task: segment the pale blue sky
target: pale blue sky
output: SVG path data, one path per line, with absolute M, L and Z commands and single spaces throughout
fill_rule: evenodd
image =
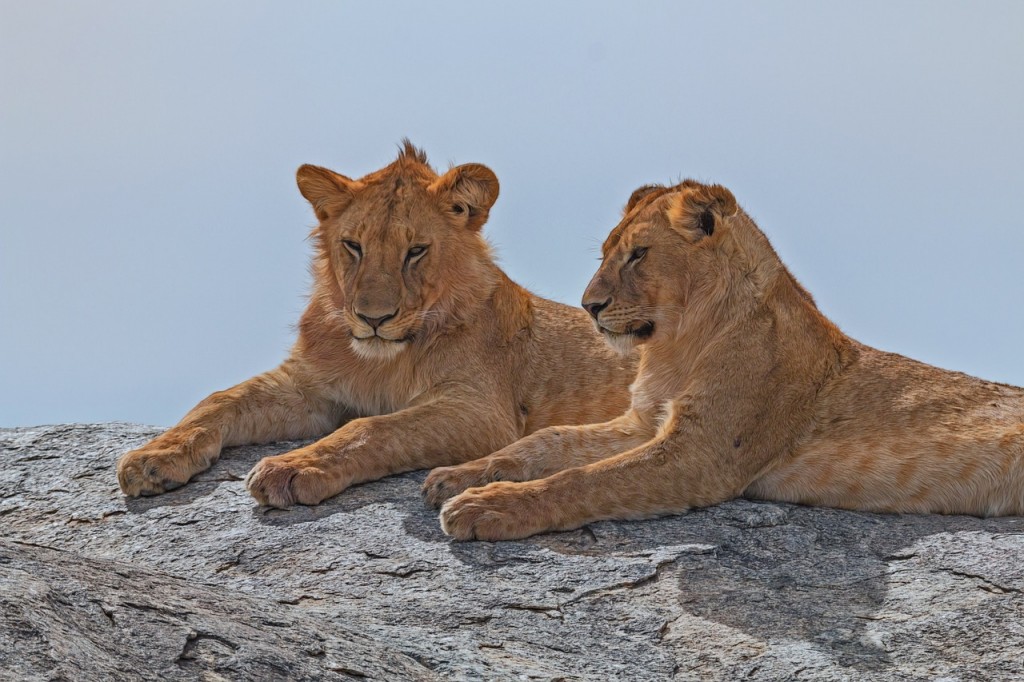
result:
M 294 187 L 294 169 L 309 161 L 358 177 L 392 160 L 403 135 L 425 148 L 436 165 L 481 161 L 496 171 L 503 189 L 486 230 L 510 275 L 539 294 L 575 304 L 597 264 L 598 247 L 631 191 L 640 184 L 689 177 L 726 183 L 765 230 L 791 269 L 844 331 L 866 343 L 995 380 L 1024 384 L 1024 2 L 577 2 L 135 2 L 1 1 L 0 12 L 0 426 L 76 421 L 128 420 L 169 426 L 206 395 L 271 367 L 285 357 L 307 288 L 309 208 Z

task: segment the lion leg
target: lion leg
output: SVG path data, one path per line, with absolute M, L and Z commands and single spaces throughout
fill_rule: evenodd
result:
M 214 393 L 199 403 L 175 426 L 143 446 L 122 456 L 117 465 L 117 477 L 122 490 L 127 496 L 153 495 L 179 487 L 195 475 L 209 468 L 219 457 L 222 448 L 226 446 L 317 436 L 335 428 L 342 417 L 342 409 L 337 404 L 313 397 L 312 392 L 296 383 L 288 363 L 278 368 L 252 378 L 230 389 Z
M 756 474 L 744 465 L 736 466 L 734 461 L 723 466 L 723 458 L 711 450 L 694 447 L 701 439 L 679 439 L 670 434 L 661 436 L 633 450 L 577 468 L 563 471 L 544 479 L 522 482 L 495 482 L 480 488 L 472 488 L 451 499 L 441 508 L 442 529 L 457 540 L 496 540 L 517 539 L 548 531 L 570 530 L 598 520 L 649 518 L 714 504 L 737 497 Z
M 439 508 L 443 502 L 471 487 L 479 487 L 495 481 L 525 481 L 547 477 L 560 471 L 585 465 L 636 447 L 649 440 L 654 434 L 653 428 L 646 426 L 635 413 L 631 412 L 608 422 L 579 426 L 559 426 L 547 428 L 525 437 L 488 456 L 456 466 L 434 468 L 425 481 L 422 490 L 426 503 Z
M 310 445 L 282 455 L 264 458 L 255 466 L 246 479 L 246 486 L 255 499 L 262 505 L 284 508 L 297 504 L 313 505 L 339 493 L 351 485 L 406 471 L 462 462 L 495 451 L 519 437 L 514 418 L 497 410 L 485 412 L 480 409 L 478 400 L 460 400 L 457 396 L 447 395 L 426 403 L 390 414 L 353 420 L 337 431 Z

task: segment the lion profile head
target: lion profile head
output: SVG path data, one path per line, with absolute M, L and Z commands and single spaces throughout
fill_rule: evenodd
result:
M 311 204 L 319 222 L 312 233 L 318 253 L 313 266 L 316 285 L 340 323 L 350 332 L 352 349 L 362 358 L 393 358 L 419 337 L 428 335 L 472 307 L 471 302 L 493 288 L 496 270 L 487 244 L 480 233 L 500 190 L 496 175 L 486 166 L 471 163 L 454 167 L 440 176 L 431 168 L 424 153 L 406 140 L 397 159 L 387 167 L 356 180 L 319 166 L 304 165 L 297 170 L 298 189 Z
M 674 186 L 648 185 L 637 189 L 629 199 L 622 219 L 602 245 L 602 264 L 586 289 L 582 304 L 612 347 L 624 353 L 653 339 L 675 340 L 687 327 L 688 320 L 706 317 L 705 313 L 730 296 L 746 291 L 752 295 L 766 282 L 770 273 L 785 270 L 765 236 L 739 207 L 733 194 L 723 186 L 686 180 Z

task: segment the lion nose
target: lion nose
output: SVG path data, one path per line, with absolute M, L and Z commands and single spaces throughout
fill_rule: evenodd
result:
M 356 314 L 359 318 L 376 331 L 382 324 L 396 316 L 397 312 L 378 317 L 370 317 L 357 312 Z
M 596 320 L 600 312 L 606 308 L 611 303 L 611 297 L 602 302 L 585 302 L 582 304 L 583 308 L 589 312 L 592 317 Z

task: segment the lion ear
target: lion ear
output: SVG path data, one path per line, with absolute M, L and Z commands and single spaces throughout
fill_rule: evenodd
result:
M 487 219 L 490 210 L 499 195 L 499 184 L 496 175 L 487 167 L 481 164 L 470 163 L 453 168 L 429 185 L 428 190 L 441 201 L 443 210 L 455 221 L 472 230 L 480 230 Z
M 683 188 L 673 199 L 668 209 L 668 215 L 671 225 L 695 241 L 712 236 L 724 220 L 735 215 L 738 211 L 738 205 L 734 196 L 728 189 L 720 185 L 705 185 L 685 183 Z
M 347 208 L 360 184 L 342 175 L 322 167 L 306 164 L 299 168 L 296 175 L 297 182 L 300 193 L 310 202 L 318 219 L 322 222 L 338 216 Z
M 666 189 L 665 186 L 656 184 L 648 184 L 650 185 L 645 185 L 635 190 L 630 197 L 624 210 L 624 214 L 630 213 L 643 198 L 655 191 Z

